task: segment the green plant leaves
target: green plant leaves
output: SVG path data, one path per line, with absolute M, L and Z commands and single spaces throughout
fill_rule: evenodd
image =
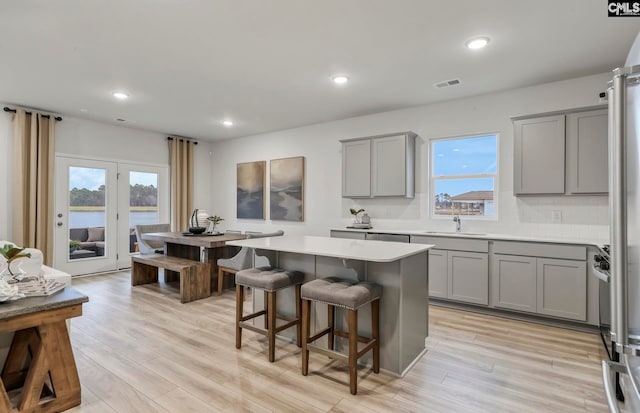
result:
M 21 258 L 30 258 L 32 254 L 22 252 L 26 248 L 18 248 L 13 245 L 8 243 L 3 246 L 0 250 L 0 255 L 2 255 L 7 261 L 9 263 L 16 259 Z

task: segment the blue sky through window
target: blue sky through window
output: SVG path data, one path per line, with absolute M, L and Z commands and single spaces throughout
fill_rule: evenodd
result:
M 478 137 L 436 141 L 433 144 L 433 173 L 434 177 L 448 175 L 487 174 L 496 173 L 497 169 L 497 135 L 490 135 Z

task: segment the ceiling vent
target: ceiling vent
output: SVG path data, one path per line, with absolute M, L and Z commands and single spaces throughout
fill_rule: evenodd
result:
M 443 88 L 447 87 L 454 86 L 461 84 L 461 80 L 458 78 L 454 79 L 453 79 L 436 83 L 435 82 L 434 87 L 439 88 Z

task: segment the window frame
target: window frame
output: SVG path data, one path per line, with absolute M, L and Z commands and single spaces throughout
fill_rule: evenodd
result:
M 435 214 L 435 184 L 436 180 L 453 180 L 483 178 L 494 178 L 494 195 L 493 204 L 494 214 L 490 216 L 483 216 L 465 215 L 464 220 L 485 221 L 497 221 L 499 218 L 499 183 L 500 161 L 500 132 L 484 132 L 482 133 L 476 133 L 434 138 L 430 139 L 428 148 L 429 156 L 429 166 L 428 171 L 429 183 L 427 205 L 428 203 L 429 218 L 437 220 L 450 220 L 451 216 Z M 474 138 L 488 137 L 486 136 L 496 136 L 496 169 L 495 173 L 470 174 L 450 175 L 434 175 L 435 159 L 434 145 L 438 142 Z

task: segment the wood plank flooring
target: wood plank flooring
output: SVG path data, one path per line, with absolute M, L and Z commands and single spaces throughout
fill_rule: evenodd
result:
M 68 411 L 98 413 L 161 412 L 448 412 L 607 412 L 600 376 L 600 360 L 604 357 L 598 335 L 590 334 L 431 306 L 430 311 L 430 334 L 427 353 L 403 380 L 360 369 L 357 397 L 349 395 L 347 367 L 317 354 L 311 354 L 309 377 L 300 374 L 300 350 L 293 344 L 278 340 L 275 363 L 268 363 L 266 355 L 266 338 L 249 331 L 243 333 L 243 348 L 236 351 L 234 329 L 235 295 L 230 289 L 221 295 L 185 304 L 180 304 L 178 283 L 150 284 L 131 288 L 129 272 L 74 279 L 74 287 L 91 297 L 82 317 L 71 320 L 71 336 L 82 385 L 82 405 Z

